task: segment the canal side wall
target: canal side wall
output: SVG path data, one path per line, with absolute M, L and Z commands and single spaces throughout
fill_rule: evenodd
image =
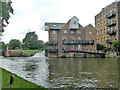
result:
M 93 54 L 81 53 L 76 53 L 66 52 L 68 53 L 64 53 L 63 56 L 69 57 L 73 57 L 86 58 L 102 58 L 104 56 L 102 55 L 98 54 L 100 55 Z
M 120 58 L 120 52 L 106 52 L 106 58 Z
M 14 51 L 8 50 L 5 55 L 7 57 L 29 57 L 34 55 L 34 53 L 22 52 L 18 51 Z

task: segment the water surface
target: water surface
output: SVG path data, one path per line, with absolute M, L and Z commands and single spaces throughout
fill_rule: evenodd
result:
M 31 57 L 21 58 L 16 57 L 2 58 L 0 61 L 1 61 L 0 66 L 26 79 L 35 83 L 43 86 L 49 88 L 59 88 L 63 87 L 70 88 L 83 88 L 87 87 L 94 88 L 117 88 L 118 86 L 118 60 L 114 58 L 113 59 L 107 58 L 108 59 L 102 58 L 47 58 L 44 56 L 44 52 L 38 52 L 35 56 Z

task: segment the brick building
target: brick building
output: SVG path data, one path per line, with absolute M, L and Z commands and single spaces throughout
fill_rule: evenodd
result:
M 45 25 L 45 30 L 48 31 L 49 39 L 49 41 L 45 44 L 49 45 L 48 49 L 46 49 L 46 55 L 49 57 L 58 57 L 64 55 L 69 56 L 67 57 L 75 56 L 79 56 L 79 57 L 84 54 L 80 52 L 92 52 L 96 51 L 96 29 L 90 24 L 85 27 L 83 27 L 83 26 L 79 24 L 79 19 L 75 16 L 73 17 L 66 23 L 52 23 L 46 22 Z
M 104 8 L 103 8 L 101 12 L 95 16 L 95 27 L 97 31 L 97 43 L 101 44 L 107 47 L 111 47 L 112 42 L 115 40 L 120 40 L 120 1 L 115 1 L 117 2 L 114 2 Z

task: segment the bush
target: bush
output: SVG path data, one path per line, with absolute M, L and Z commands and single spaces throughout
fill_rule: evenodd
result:
M 66 58 L 66 55 L 62 55 L 61 58 Z

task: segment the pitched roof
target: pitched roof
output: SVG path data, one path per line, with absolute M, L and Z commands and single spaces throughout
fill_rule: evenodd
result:
M 53 23 L 47 22 L 46 21 L 45 26 L 48 26 L 49 30 L 52 29 L 57 29 L 55 30 L 61 29 L 64 25 L 66 23 L 55 23 L 51 22 Z

